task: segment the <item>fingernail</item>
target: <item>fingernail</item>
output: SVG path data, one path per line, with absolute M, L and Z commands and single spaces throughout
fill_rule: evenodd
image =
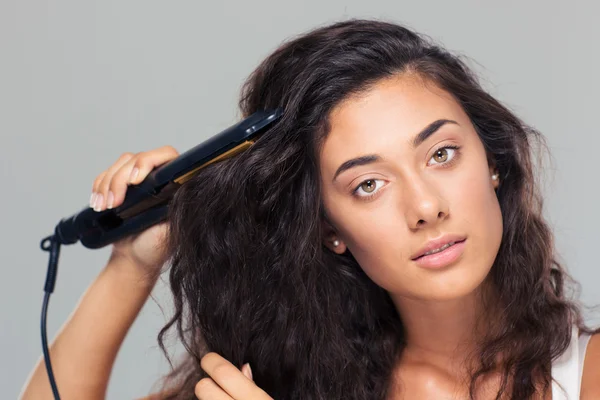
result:
M 93 191 L 90 197 L 89 204 L 90 208 L 93 208 L 94 206 L 94 201 L 96 193 L 94 192 Z
M 107 207 L 108 209 L 112 209 L 114 200 L 114 195 L 112 191 L 109 191 L 107 197 Z
M 136 166 L 131 172 L 129 181 L 130 183 L 134 181 L 137 177 L 139 172 L 139 170 Z
M 249 363 L 246 363 L 245 365 L 247 368 L 248 374 L 249 376 L 247 377 L 251 380 L 253 380 L 253 377 L 251 368 Z
M 103 196 L 100 192 L 96 197 L 94 206 L 94 210 L 97 211 L 101 211 L 101 208 L 103 204 Z

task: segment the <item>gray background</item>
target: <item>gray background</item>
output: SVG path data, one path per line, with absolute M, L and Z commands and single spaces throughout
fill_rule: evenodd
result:
M 469 55 L 489 91 L 546 135 L 554 158 L 546 182 L 546 214 L 555 229 L 557 246 L 570 272 L 582 283 L 581 299 L 588 305 L 600 303 L 597 231 L 600 221 L 597 207 L 599 159 L 597 125 L 600 62 L 598 8 L 594 1 L 409 1 L 224 1 L 220 2 L 184 1 L 31 1 L 3 0 L 0 4 L 0 137 L 3 216 L 0 243 L 4 260 L 0 282 L 0 385 L 3 398 L 16 398 L 32 366 L 40 355 L 39 316 L 48 254 L 40 250 L 39 241 L 50 233 L 59 219 L 81 209 L 88 202 L 93 178 L 125 151 L 139 152 L 169 143 L 182 152 L 235 122 L 239 116 L 236 105 L 240 85 L 253 68 L 283 40 L 313 27 L 348 17 L 375 17 L 398 21 L 433 37 L 452 50 Z M 131 330 L 116 361 L 108 393 L 109 399 L 126 399 L 147 394 L 153 382 L 167 370 L 167 364 L 156 345 L 155 335 L 166 320 L 157 304 L 149 300 Z M 79 245 L 62 247 L 57 287 L 50 303 L 48 332 L 51 339 L 108 258 L 109 248 L 93 251 Z M 159 303 L 168 307 L 168 294 L 163 283 L 154 292 Z

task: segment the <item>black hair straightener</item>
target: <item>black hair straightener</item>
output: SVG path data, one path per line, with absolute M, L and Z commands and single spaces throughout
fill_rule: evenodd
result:
M 138 233 L 166 219 L 170 202 L 179 187 L 203 168 L 211 164 L 234 156 L 248 149 L 257 139 L 274 125 L 283 115 L 283 109 L 258 111 L 241 121 L 182 154 L 175 159 L 155 168 L 140 184 L 128 186 L 124 201 L 121 205 L 115 208 L 97 212 L 88 206 L 70 217 L 61 219 L 55 228 L 54 234 L 42 239 L 41 249 L 49 252 L 49 262 L 44 289 L 45 293 L 42 309 L 41 324 L 42 347 L 47 371 L 53 394 L 56 400 L 60 398 L 51 365 L 46 336 L 46 320 L 49 297 L 54 289 L 56 278 L 60 245 L 65 244 L 73 244 L 80 240 L 85 247 L 95 249 L 103 247 L 129 235 Z
M 56 229 L 55 235 L 61 244 L 71 244 L 80 241 L 86 247 L 95 249 L 103 247 L 131 234 L 140 232 L 165 219 L 169 203 L 177 189 L 201 169 L 210 164 L 236 155 L 249 147 L 282 116 L 280 109 L 269 111 L 259 111 L 182 154 L 175 159 L 153 170 L 140 184 L 128 187 L 124 201 L 121 205 L 115 208 L 97 212 L 88 206 L 77 214 L 61 220 Z

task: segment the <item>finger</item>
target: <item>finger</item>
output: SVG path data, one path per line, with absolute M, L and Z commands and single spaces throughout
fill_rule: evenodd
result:
M 134 185 L 142 182 L 153 169 L 177 157 L 179 153 L 171 146 L 165 146 L 148 152 L 140 153 L 121 166 L 114 174 L 109 186 L 109 192 L 112 192 L 114 200 L 113 207 L 121 205 L 125 198 L 128 185 Z
M 146 177 L 154 168 L 174 159 L 179 155 L 178 151 L 174 147 L 167 145 L 148 152 L 142 153 L 137 159 L 132 171 L 137 168 L 139 171 L 134 179 L 130 181 L 130 184 L 137 184 L 143 181 Z
M 143 153 L 139 153 L 121 166 L 113 175 L 108 188 L 108 193 L 112 193 L 112 207 L 107 202 L 107 208 L 112 208 L 117 207 L 122 204 L 126 196 L 127 188 L 131 183 L 131 177 L 132 173 L 136 167 L 136 164 L 140 158 L 144 157 Z
M 212 379 L 208 378 L 203 378 L 196 384 L 194 392 L 195 396 L 200 400 L 234 400 L 215 383 Z
M 241 371 L 248 379 L 253 380 L 251 368 L 248 362 L 242 366 Z
M 207 372 L 214 381 L 234 399 L 242 399 L 251 398 L 255 400 L 273 399 L 261 389 L 251 380 L 244 376 L 241 371 L 228 361 L 216 353 L 212 352 L 204 356 L 201 360 L 201 366 L 203 370 Z
M 99 211 L 103 210 L 108 199 L 108 188 L 113 175 L 116 170 L 134 156 L 134 154 L 130 152 L 126 152 L 121 155 L 114 164 L 109 167 L 102 175 L 103 175 L 95 191 L 97 194 L 95 201 L 95 205 L 94 210 Z
M 100 184 L 106 173 L 106 169 L 96 177 L 93 183 L 92 188 L 92 196 L 90 200 L 90 207 L 94 209 L 94 204 L 99 190 Z
M 97 210 L 100 211 L 106 208 L 113 208 L 121 204 L 124 200 L 128 184 L 136 184 L 143 181 L 153 169 L 177 157 L 179 152 L 171 146 L 164 146 L 153 150 L 136 154 L 126 153 L 112 166 L 107 171 L 100 184 L 100 193 L 104 196 L 100 199 L 104 200 L 103 204 L 97 204 Z

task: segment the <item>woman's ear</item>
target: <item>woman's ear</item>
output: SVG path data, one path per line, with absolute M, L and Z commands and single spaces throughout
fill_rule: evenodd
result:
M 323 244 L 336 254 L 343 254 L 346 250 L 346 246 L 339 236 L 336 231 L 331 225 L 331 224 L 324 219 L 321 220 L 322 235 L 324 242 Z
M 498 188 L 500 181 L 500 175 L 496 164 L 496 160 L 494 155 L 486 149 L 486 155 L 489 171 L 489 175 L 493 186 L 495 190 Z
M 496 167 L 494 166 L 490 166 L 489 171 L 491 181 L 493 186 L 495 190 L 498 188 L 500 181 L 500 176 L 498 171 Z

